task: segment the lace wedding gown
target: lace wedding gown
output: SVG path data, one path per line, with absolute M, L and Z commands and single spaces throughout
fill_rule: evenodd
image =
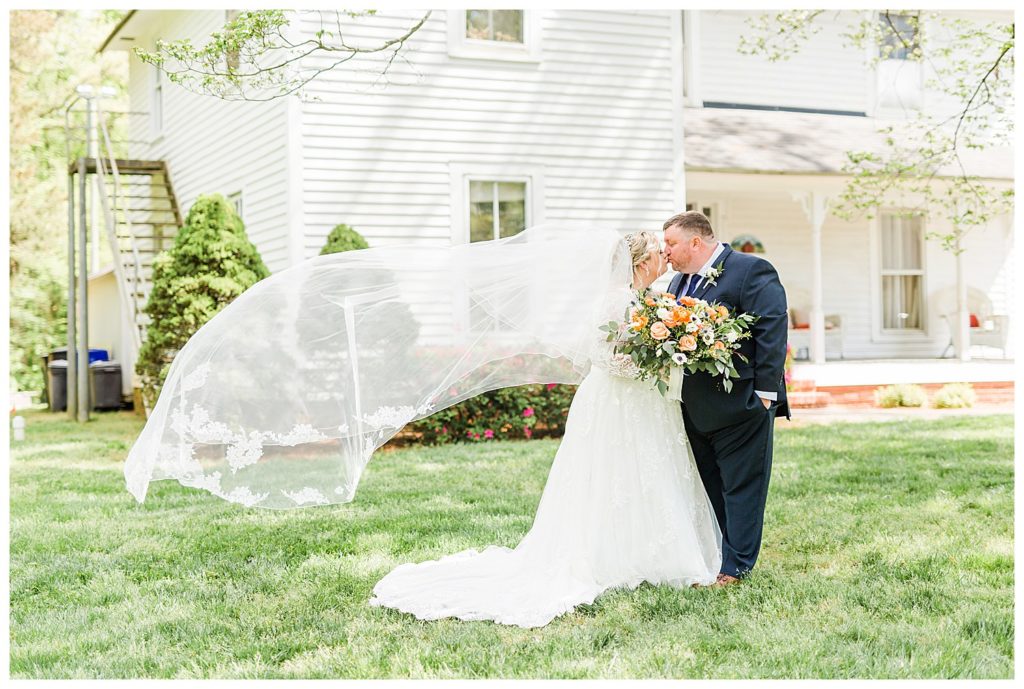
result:
M 453 617 L 465 620 L 487 620 L 523 627 L 538 627 L 615 587 L 636 588 L 642 581 L 682 588 L 694 583 L 713 584 L 721 563 L 721 535 L 686 437 L 678 403 L 665 398 L 647 382 L 636 381 L 629 357 L 611 354 L 610 344 L 580 385 L 569 410 L 564 436 L 557 452 L 530 531 L 514 549 L 492 545 L 479 552 L 471 549 L 433 561 L 401 564 L 375 585 L 370 605 L 394 608 L 425 620 Z

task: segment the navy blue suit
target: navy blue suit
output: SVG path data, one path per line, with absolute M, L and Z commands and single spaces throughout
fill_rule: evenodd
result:
M 739 352 L 749 360 L 734 359 L 739 379 L 732 379 L 732 392 L 725 392 L 721 377 L 702 372 L 686 375 L 682 388 L 682 410 L 685 426 L 699 472 L 716 514 L 723 537 L 723 573 L 743 577 L 754 567 L 761 544 L 764 510 L 771 468 L 774 419 L 778 415 L 790 416 L 784 381 L 784 367 L 787 338 L 787 305 L 785 292 L 775 269 L 768 261 L 749 254 L 735 252 L 727 246 L 714 265 L 722 265 L 721 274 L 712 285 L 705 280 L 692 292 L 693 297 L 724 305 L 734 314 L 751 313 L 759 317 L 751 329 L 752 337 L 742 341 Z M 678 273 L 670 283 L 669 291 L 680 297 L 688 275 Z M 754 390 L 777 393 L 779 399 L 766 409 Z

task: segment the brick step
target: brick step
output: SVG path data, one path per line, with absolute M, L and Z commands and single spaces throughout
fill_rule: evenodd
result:
M 791 391 L 787 393 L 787 398 L 789 405 L 793 408 L 818 408 L 827 407 L 833 401 L 829 393 L 817 391 Z
M 833 404 L 844 406 L 869 407 L 875 407 L 875 392 L 880 386 L 859 386 L 825 387 L 818 390 L 830 394 Z M 1012 382 L 985 382 L 972 384 L 978 404 L 1008 404 L 1014 402 L 1014 386 Z M 924 389 L 930 400 L 945 384 L 938 383 L 920 384 Z
M 790 382 L 790 387 L 792 392 L 812 392 L 816 390 L 816 385 L 814 379 L 795 379 Z

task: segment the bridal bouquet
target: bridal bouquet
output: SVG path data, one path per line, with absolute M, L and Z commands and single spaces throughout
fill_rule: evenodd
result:
M 673 366 L 691 373 L 702 371 L 722 376 L 724 389 L 728 392 L 732 387 L 731 378 L 739 377 L 733 360 L 734 355 L 747 362 L 746 357 L 738 353 L 740 341 L 751 336 L 750 327 L 758 318 L 752 314 L 732 315 L 724 305 L 683 296 L 677 299 L 673 294 L 649 292 L 638 295 L 625 312 L 623 322 L 610 321 L 599 329 L 608 333 L 607 342 L 616 342 L 616 352 L 628 355 L 639 370 L 641 380 L 653 379 L 662 395 L 666 393 Z

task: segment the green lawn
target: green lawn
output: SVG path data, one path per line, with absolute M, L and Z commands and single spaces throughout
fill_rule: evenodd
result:
M 779 421 L 762 556 L 750 580 L 729 589 L 682 590 L 644 585 L 635 591 L 614 591 L 541 629 L 525 630 L 483 622 L 429 621 L 366 605 L 374 583 L 395 565 L 495 543 L 513 546 L 529 528 L 557 441 L 515 442 L 382 452 L 373 459 L 353 504 L 282 511 L 247 509 L 166 480 L 152 484 L 147 502 L 139 507 L 125 489 L 120 466 L 142 422 L 127 414 L 106 414 L 80 428 L 59 415 L 28 413 L 28 441 L 14 447 L 11 470 L 10 665 L 13 678 L 195 677 L 712 678 L 1009 678 L 1013 676 L 1013 427 L 1011 416 L 951 417 L 945 420 L 789 428 Z

